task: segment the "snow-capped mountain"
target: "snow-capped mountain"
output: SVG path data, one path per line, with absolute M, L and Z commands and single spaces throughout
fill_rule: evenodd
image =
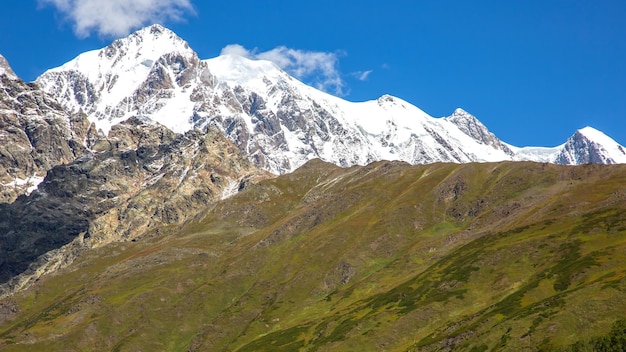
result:
M 550 148 L 546 147 L 529 147 L 519 148 L 507 145 L 514 153 L 514 160 L 526 160 L 568 165 L 575 165 L 591 163 L 604 164 L 617 164 L 626 163 L 626 149 L 602 132 L 588 126 L 578 130 L 562 145 Z
M 375 100 L 357 103 L 347 101 L 312 88 L 293 78 L 269 61 L 252 60 L 234 54 L 201 61 L 185 41 L 169 30 L 159 25 L 153 25 L 115 42 L 105 48 L 85 53 L 60 67 L 45 72 L 37 81 L 47 92 L 56 96 L 70 112 L 83 111 L 105 134 L 115 124 L 134 116 L 158 122 L 179 133 L 215 125 L 258 166 L 275 173 L 290 172 L 314 157 L 343 166 L 367 163 L 378 160 L 402 160 L 413 164 L 437 162 L 480 162 L 510 160 L 528 160 L 561 163 L 604 162 L 626 162 L 626 157 L 610 138 L 585 128 L 578 132 L 587 141 L 570 142 L 555 148 L 520 148 L 504 144 L 473 116 L 459 108 L 448 118 L 434 118 L 406 101 L 386 95 Z
M 569 138 L 565 144 L 561 146 L 559 152 L 554 159 L 554 163 L 561 164 L 579 164 L 594 163 L 607 164 L 626 163 L 626 153 L 625 149 L 611 138 L 599 131 L 591 127 L 586 127 L 577 131 L 573 136 Z
M 159 26 L 154 26 L 144 29 L 124 39 L 118 40 L 103 49 L 86 52 L 62 66 L 48 71 L 37 80 L 44 90 L 52 93 L 71 111 L 76 112 L 82 110 L 107 134 L 111 126 L 136 115 L 153 116 L 156 121 L 163 122 L 168 127 L 176 132 L 183 132 L 192 128 L 188 118 L 182 114 L 191 112 L 179 110 L 190 104 L 188 93 L 183 104 L 177 104 L 176 95 L 187 93 L 188 84 L 185 73 L 194 72 L 198 62 L 197 56 L 182 39 L 178 38 L 174 33 Z M 169 109 L 177 116 L 168 120 Z

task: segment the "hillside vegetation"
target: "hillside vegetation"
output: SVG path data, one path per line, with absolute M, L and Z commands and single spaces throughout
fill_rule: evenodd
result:
M 343 168 L 313 160 L 293 173 L 254 184 L 231 198 L 210 205 L 202 215 L 179 226 L 170 225 L 135 242 L 114 243 L 85 252 L 73 264 L 24 291 L 0 301 L 0 349 L 4 351 L 374 351 L 575 351 L 623 347 L 626 312 L 626 165 L 561 166 L 533 163 L 438 164 L 415 166 L 397 162 L 379 162 L 363 167 Z

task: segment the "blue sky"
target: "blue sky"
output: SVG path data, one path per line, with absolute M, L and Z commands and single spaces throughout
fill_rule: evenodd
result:
M 405 99 L 435 117 L 447 116 L 458 106 L 477 116 L 489 129 L 506 142 L 519 146 L 532 145 L 554 146 L 563 142 L 577 129 L 589 125 L 601 130 L 622 144 L 626 144 L 626 24 L 626 0 L 510 0 L 506 1 L 468 0 L 307 1 L 247 0 L 210 1 L 190 0 L 21 0 L 0 3 L 0 53 L 8 59 L 15 72 L 26 81 L 31 81 L 48 68 L 59 66 L 84 51 L 100 48 L 142 26 L 155 22 L 162 23 L 187 41 L 202 59 L 215 57 L 226 47 L 235 44 L 256 56 L 284 58 L 289 54 L 317 66 L 313 72 L 302 76 L 304 80 L 353 101 L 371 100 L 387 93 Z M 121 6 L 128 6 L 120 13 L 115 11 Z

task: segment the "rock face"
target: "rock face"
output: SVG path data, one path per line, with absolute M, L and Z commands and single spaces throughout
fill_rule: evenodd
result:
M 589 163 L 600 164 L 611 164 L 622 163 L 624 158 L 626 158 L 626 150 L 601 132 L 589 127 L 587 127 L 576 132 L 561 148 L 555 159 L 555 163 L 560 164 L 585 164 Z
M 132 118 L 111 128 L 108 138 L 93 141 L 94 153 L 85 155 L 70 163 L 56 166 L 49 170 L 44 181 L 30 196 L 21 196 L 13 204 L 0 204 L 1 263 L 0 282 L 6 283 L 4 290 L 8 291 L 26 285 L 25 281 L 37 279 L 29 274 L 45 274 L 37 271 L 40 266 L 47 265 L 54 269 L 59 267 L 38 259 L 42 255 L 77 240 L 86 248 L 96 247 L 115 241 L 135 240 L 142 235 L 157 233 L 161 225 L 180 224 L 195 215 L 209 204 L 219 199 L 232 188 L 241 189 L 250 181 L 267 175 L 257 170 L 219 131 L 212 129 L 205 132 L 191 131 L 183 135 L 176 134 L 163 126 Z M 57 261 L 72 262 L 67 258 L 74 255 L 78 247 L 72 246 L 67 254 L 49 257 Z M 22 277 L 14 278 L 19 273 L 25 273 Z
M 106 180 L 103 185 L 95 185 L 100 192 L 107 192 L 97 197 L 112 199 L 112 207 L 92 223 L 87 234 L 99 245 L 113 241 L 134 239 L 162 225 L 180 224 L 210 204 L 227 196 L 232 189 L 241 190 L 252 180 L 270 176 L 256 169 L 219 131 L 212 129 L 204 132 L 190 131 L 182 135 L 173 133 L 162 125 L 151 125 L 134 118 L 113 127 L 106 142 L 111 146 L 110 150 L 97 154 L 100 168 L 96 174 Z M 116 171 L 111 175 L 112 164 Z
M 52 97 L 43 91 L 35 84 L 26 84 L 13 73 L 3 56 L 0 60 L 0 108 L 0 203 L 11 202 L 21 194 L 28 193 L 34 189 L 49 169 L 57 165 L 70 162 L 88 152 L 89 140 L 93 138 L 95 133 L 85 115 L 80 113 L 70 114 Z
M 14 73 L 8 62 L 4 57 L 5 56 L 0 55 L 0 75 L 2 75 L 6 76 L 11 79 L 18 79 L 17 75 Z
M 514 153 L 506 144 L 501 141 L 492 133 L 475 117 L 462 109 L 457 108 L 451 116 L 447 117 L 446 119 L 454 124 L 467 135 L 484 144 L 489 145 L 496 149 L 502 150 L 509 155 L 514 155 Z

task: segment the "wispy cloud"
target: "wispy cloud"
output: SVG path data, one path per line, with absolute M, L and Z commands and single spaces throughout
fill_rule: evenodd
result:
M 195 13 L 190 0 L 37 0 L 41 6 L 52 5 L 69 21 L 73 23 L 74 32 L 80 37 L 88 37 L 94 32 L 103 37 L 117 37 L 127 35 L 133 30 L 145 25 L 153 23 L 162 23 L 166 21 L 181 21 L 185 15 Z
M 281 46 L 265 52 L 260 52 L 256 49 L 250 50 L 238 44 L 232 44 L 222 48 L 222 54 L 232 54 L 242 56 L 253 59 L 259 59 L 271 61 L 293 76 L 308 83 L 313 85 L 317 88 L 331 93 L 340 96 L 344 95 L 345 83 L 338 68 L 340 53 L 299 50 Z
M 361 81 L 363 81 L 367 80 L 369 76 L 373 71 L 374 70 L 368 70 L 364 71 L 358 71 L 351 73 L 352 76 Z

